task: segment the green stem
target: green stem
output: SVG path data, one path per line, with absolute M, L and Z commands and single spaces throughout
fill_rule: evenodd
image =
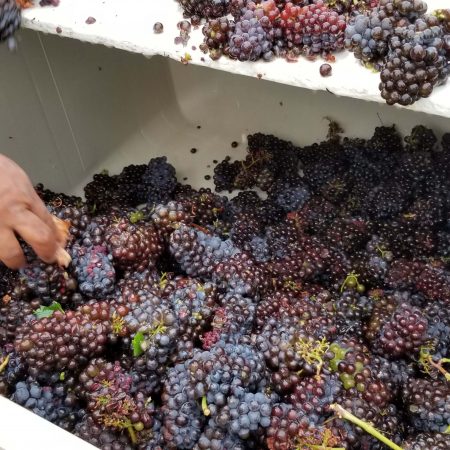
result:
M 373 427 L 373 426 L 361 420 L 346 410 L 341 406 L 337 404 L 330 405 L 330 409 L 334 410 L 339 417 L 349 421 L 361 428 L 365 431 L 385 444 L 389 447 L 394 450 L 403 450 L 402 448 L 387 438 Z
M 135 444 L 137 443 L 137 437 L 135 432 L 134 429 L 133 424 L 132 426 L 131 423 L 126 427 L 128 432 L 130 436 L 131 441 L 134 445 Z
M 211 412 L 208 406 L 206 396 L 203 396 L 202 399 L 201 405 L 203 413 L 206 416 L 208 416 L 212 413 Z
M 9 353 L 1 363 L 0 366 L 0 374 L 4 371 L 8 364 L 9 362 L 10 356 Z
M 345 448 L 339 447 L 340 448 L 332 447 L 325 447 L 321 445 L 312 445 L 311 448 L 311 450 L 346 450 Z

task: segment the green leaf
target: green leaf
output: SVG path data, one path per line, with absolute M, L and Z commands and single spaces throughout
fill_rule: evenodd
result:
M 59 311 L 63 313 L 64 313 L 64 311 L 60 304 L 57 302 L 51 302 L 53 303 L 49 306 L 42 306 L 35 310 L 33 313 L 38 319 L 47 318 L 52 316 L 55 311 Z
M 64 371 L 59 374 L 59 379 L 60 381 L 64 381 L 65 379 L 65 373 Z
M 142 344 L 143 343 L 145 339 L 144 334 L 142 331 L 138 331 L 132 341 L 133 353 L 133 357 L 137 357 L 143 354 L 144 350 Z

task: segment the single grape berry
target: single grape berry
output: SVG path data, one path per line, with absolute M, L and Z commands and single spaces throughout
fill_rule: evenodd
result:
M 163 24 L 160 22 L 156 22 L 153 27 L 153 29 L 154 33 L 159 34 L 163 32 L 164 30 Z
M 322 77 L 326 77 L 331 75 L 332 73 L 332 68 L 330 64 L 326 63 L 320 66 L 320 74 Z

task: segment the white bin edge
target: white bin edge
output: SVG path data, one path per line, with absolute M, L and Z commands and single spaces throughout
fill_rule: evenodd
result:
M 202 25 L 192 30 L 190 40 L 185 47 L 174 44 L 174 39 L 178 34 L 177 23 L 183 19 L 181 6 L 174 0 L 126 0 L 62 0 L 58 7 L 31 8 L 23 12 L 23 27 L 38 31 L 68 37 L 95 44 L 101 44 L 148 56 L 162 55 L 179 61 L 188 54 L 189 63 L 237 74 L 261 78 L 283 84 L 306 88 L 315 91 L 330 91 L 337 95 L 376 102 L 384 103 L 378 90 L 379 74 L 366 69 L 348 52 L 342 52 L 336 56 L 337 64 L 333 64 L 333 75 L 325 78 L 320 76 L 319 67 L 324 61 L 319 58 L 313 62 L 301 57 L 296 63 L 291 63 L 279 58 L 269 63 L 258 61 L 253 63 L 234 61 L 224 57 L 214 62 L 198 48 L 203 41 Z M 443 86 L 437 87 L 431 96 L 403 109 L 450 117 L 450 82 Z M 448 7 L 448 0 L 427 0 L 429 13 L 436 9 Z M 159 20 L 164 26 L 164 32 L 160 34 L 153 34 L 153 24 Z M 86 24 L 88 17 L 95 17 L 95 23 Z
M 95 447 L 77 437 L 5 398 L 0 395 L 0 450 L 95 450 Z

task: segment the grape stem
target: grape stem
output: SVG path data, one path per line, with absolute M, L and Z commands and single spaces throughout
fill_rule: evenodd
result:
M 311 448 L 311 450 L 344 450 L 346 449 L 342 447 L 336 448 L 338 447 L 327 447 L 320 445 L 312 445 Z
M 202 399 L 201 405 L 203 413 L 205 416 L 209 416 L 211 413 L 211 412 L 207 404 L 207 399 L 205 395 Z
M 434 362 L 431 356 L 430 355 L 429 361 L 430 365 L 431 365 L 436 369 L 444 376 L 446 380 L 450 382 L 450 373 L 443 368 L 441 364 L 446 363 L 450 362 L 450 358 L 444 358 L 440 359 L 438 363 Z
M 129 434 L 131 442 L 134 444 L 138 443 L 137 442 L 137 437 L 133 427 L 130 423 L 129 425 L 126 426 L 126 428 Z
M 337 404 L 333 404 L 329 407 L 336 413 L 338 417 L 349 421 L 361 428 L 365 431 L 385 444 L 389 447 L 394 450 L 403 450 L 402 448 L 387 438 L 373 427 L 373 426 L 363 421 L 352 414 L 341 406 Z
M 0 364 L 0 374 L 4 371 L 8 364 L 9 363 L 10 355 L 8 354 Z

